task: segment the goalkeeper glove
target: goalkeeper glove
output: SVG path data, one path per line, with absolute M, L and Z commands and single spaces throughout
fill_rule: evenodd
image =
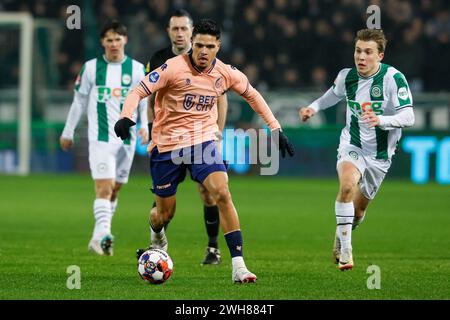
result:
M 114 130 L 117 136 L 121 138 L 123 140 L 129 139 L 130 137 L 130 127 L 134 126 L 136 123 L 132 120 L 128 118 L 124 117 L 117 121 L 114 127 Z
M 289 141 L 287 137 L 281 130 L 282 129 L 277 129 L 272 132 L 272 135 L 278 135 L 278 141 L 275 140 L 275 142 L 279 148 L 281 152 L 282 158 L 285 158 L 286 154 L 286 150 L 288 152 L 289 156 L 291 156 L 292 157 L 295 153 L 294 146 Z

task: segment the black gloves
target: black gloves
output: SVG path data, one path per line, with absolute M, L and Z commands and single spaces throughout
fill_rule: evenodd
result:
M 273 131 L 272 132 L 272 137 L 278 135 L 278 140 L 277 142 L 275 138 L 275 142 L 279 148 L 280 149 L 282 158 L 285 158 L 286 154 L 286 150 L 288 152 L 289 156 L 291 156 L 292 157 L 295 153 L 294 146 L 289 141 L 287 137 L 281 130 L 282 129 L 277 129 Z
M 152 139 L 152 130 L 153 124 L 154 123 L 150 122 L 148 124 L 148 140 L 151 141 Z
M 125 117 L 117 121 L 114 127 L 114 130 L 117 136 L 119 137 L 123 140 L 129 139 L 130 137 L 130 127 L 134 126 L 136 123 L 130 119 Z

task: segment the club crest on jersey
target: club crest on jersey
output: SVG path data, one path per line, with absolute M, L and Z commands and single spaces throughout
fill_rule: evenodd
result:
M 349 154 L 350 157 L 356 160 L 358 160 L 359 156 L 357 152 L 353 151 L 350 151 Z
M 124 74 L 122 77 L 122 84 L 125 85 L 130 85 L 131 83 L 131 76 L 128 74 Z
M 222 77 L 220 77 L 216 79 L 215 84 L 215 88 L 218 89 L 222 88 L 223 84 L 223 80 Z
M 149 80 L 151 83 L 155 83 L 159 80 L 160 76 L 158 72 L 156 71 L 155 71 L 149 74 Z
M 374 85 L 376 86 L 373 86 L 371 90 L 371 94 L 372 96 L 377 98 L 382 96 L 382 90 L 380 86 L 378 85 Z
M 190 85 L 191 83 L 191 81 L 188 77 L 185 81 L 186 86 L 187 85 Z
M 108 169 L 108 165 L 105 163 L 99 163 L 97 166 L 97 172 L 100 173 L 105 173 Z

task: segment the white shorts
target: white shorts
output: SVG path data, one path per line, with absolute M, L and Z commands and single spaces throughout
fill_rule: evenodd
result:
M 359 187 L 362 193 L 367 199 L 372 200 L 378 191 L 391 165 L 391 160 L 376 159 L 373 157 L 365 156 L 360 148 L 350 145 L 340 145 L 338 150 L 337 161 L 337 168 L 341 162 L 350 162 L 355 165 L 361 174 L 361 178 L 359 182 Z
M 134 144 L 129 145 L 121 144 L 114 144 L 98 141 L 89 141 L 89 160 L 91 175 L 94 180 L 101 179 L 113 179 L 117 182 L 122 183 L 127 183 L 134 155 Z

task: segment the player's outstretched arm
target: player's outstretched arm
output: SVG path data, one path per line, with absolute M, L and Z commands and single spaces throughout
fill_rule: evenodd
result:
M 322 96 L 314 101 L 310 106 L 306 107 L 301 107 L 299 110 L 299 116 L 301 121 L 305 122 L 315 115 L 318 111 L 323 110 L 335 105 L 342 100 L 344 96 L 338 96 L 332 88 L 328 89 Z
M 88 102 L 88 96 L 75 91 L 74 98 L 69 111 L 63 131 L 60 137 L 60 145 L 62 150 L 67 151 L 72 147 L 73 143 L 73 137 L 75 129 L 77 126 Z
M 362 116 L 362 120 L 367 124 L 370 129 L 377 126 L 383 130 L 391 130 L 399 128 L 410 127 L 414 125 L 415 119 L 414 113 L 412 107 L 407 107 L 398 111 L 397 114 L 390 116 L 384 116 L 382 115 L 378 116 L 371 110 L 365 111 Z
M 117 136 L 123 140 L 130 139 L 130 134 L 129 129 L 136 124 L 132 119 L 132 117 L 141 100 L 149 95 L 141 86 L 138 86 L 132 90 L 127 96 L 124 102 L 123 108 L 121 114 L 121 119 L 117 121 L 114 127 L 114 130 Z
M 283 158 L 286 156 L 286 151 L 291 158 L 295 153 L 294 147 L 286 135 L 282 132 L 281 127 L 278 121 L 273 114 L 271 110 L 264 99 L 258 91 L 249 85 L 246 91 L 242 96 L 249 104 L 255 112 L 257 112 L 269 127 L 271 131 L 272 137 L 279 149 Z
M 250 106 L 264 121 L 270 129 L 272 134 L 272 137 L 279 148 L 284 159 L 286 152 L 291 156 L 293 156 L 295 152 L 293 145 L 289 141 L 286 135 L 282 132 L 281 127 L 262 95 L 254 88 L 250 84 L 247 77 L 241 72 L 235 68 L 230 66 L 228 77 L 231 84 L 230 88 L 238 94 L 242 96 Z

